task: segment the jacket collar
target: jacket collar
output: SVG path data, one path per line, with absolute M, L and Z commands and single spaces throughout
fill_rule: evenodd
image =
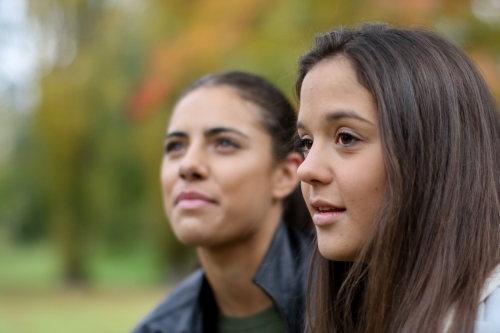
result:
M 294 323 L 291 318 L 295 316 L 294 310 L 289 304 L 295 304 L 295 300 L 303 296 L 306 274 L 309 260 L 297 260 L 304 255 L 307 259 L 310 253 L 297 253 L 297 251 L 305 251 L 306 247 L 302 246 L 293 246 L 294 242 L 305 241 L 300 239 L 299 235 L 291 231 L 285 223 L 281 222 L 278 226 L 268 250 L 262 262 L 252 280 L 254 283 L 267 293 L 277 307 L 282 317 L 287 319 L 287 326 L 294 331 Z
M 304 309 L 292 305 L 297 304 L 297 300 L 304 297 L 304 288 L 311 247 L 305 246 L 303 242 L 309 242 L 310 239 L 292 230 L 282 221 L 277 228 L 264 258 L 252 280 L 260 288 L 268 295 L 277 307 L 280 314 L 286 321 L 289 332 L 300 332 L 302 328 L 296 327 L 297 316 L 303 315 Z M 218 313 L 216 302 L 211 288 L 204 274 L 200 285 L 198 307 L 196 317 L 203 319 L 194 326 L 203 326 L 203 332 L 211 332 L 215 330 Z

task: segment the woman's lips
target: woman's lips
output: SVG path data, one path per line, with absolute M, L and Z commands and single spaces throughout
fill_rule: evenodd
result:
M 185 199 L 187 200 L 182 200 L 178 202 L 177 207 L 183 209 L 189 210 L 193 210 L 201 208 L 210 204 L 212 203 L 205 200 L 195 199 Z
M 344 208 L 337 207 L 326 202 L 317 200 L 311 203 L 312 208 L 314 208 L 314 213 L 312 217 L 313 223 L 317 226 L 325 226 L 331 224 L 335 222 L 345 214 L 346 209 Z
M 207 196 L 195 191 L 184 191 L 179 194 L 175 201 L 175 206 L 182 209 L 191 210 L 199 209 L 204 207 L 215 203 L 215 201 Z

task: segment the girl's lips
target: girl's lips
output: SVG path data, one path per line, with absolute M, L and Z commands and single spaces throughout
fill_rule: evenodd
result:
M 314 210 L 314 213 L 312 217 L 313 223 L 317 226 L 325 226 L 331 224 L 335 222 L 342 217 L 346 210 L 347 209 L 339 207 L 322 200 L 318 199 L 309 200 L 311 205 Z
M 316 210 L 312 217 L 313 223 L 317 226 L 319 227 L 324 226 L 331 224 L 335 222 L 341 217 L 342 217 L 345 212 L 345 209 L 334 209 L 325 211 Z
M 175 201 L 175 205 L 179 208 L 188 210 L 192 210 L 199 209 L 204 207 L 215 203 L 215 201 L 207 196 L 195 191 L 182 191 L 178 196 Z

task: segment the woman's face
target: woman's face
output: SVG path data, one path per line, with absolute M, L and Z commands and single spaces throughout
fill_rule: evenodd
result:
M 300 108 L 298 119 L 298 132 L 304 152 L 305 160 L 299 168 L 298 173 L 306 203 L 316 226 L 319 252 L 328 259 L 342 261 L 353 261 L 366 239 L 376 218 L 380 212 L 385 193 L 386 174 L 381 145 L 376 105 L 371 93 L 358 81 L 356 72 L 349 59 L 342 55 L 319 62 L 307 73 L 302 84 Z
M 261 112 L 256 105 L 241 98 L 233 88 L 222 86 L 196 89 L 180 100 L 173 111 L 164 144 L 165 149 L 161 172 L 161 179 L 165 210 L 175 233 L 178 239 L 185 244 L 197 246 L 217 246 L 239 241 L 251 237 L 262 228 L 263 224 L 270 223 L 269 217 L 271 207 L 276 204 L 275 176 L 277 167 L 272 155 L 272 141 L 270 136 L 258 121 Z

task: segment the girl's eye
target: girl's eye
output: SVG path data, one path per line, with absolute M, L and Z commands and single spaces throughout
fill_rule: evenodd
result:
M 359 141 L 355 136 L 348 132 L 342 132 L 342 131 L 337 134 L 337 140 L 336 138 L 337 143 L 341 145 L 341 146 L 348 147 L 353 145 L 357 142 Z
M 296 145 L 299 151 L 300 151 L 304 158 L 307 157 L 308 154 L 311 148 L 312 148 L 313 142 L 311 139 L 307 138 L 302 138 L 297 141 Z
M 172 141 L 168 143 L 167 143 L 165 148 L 165 152 L 168 154 L 170 154 L 181 151 L 184 147 L 183 143 L 182 143 L 178 141 Z

